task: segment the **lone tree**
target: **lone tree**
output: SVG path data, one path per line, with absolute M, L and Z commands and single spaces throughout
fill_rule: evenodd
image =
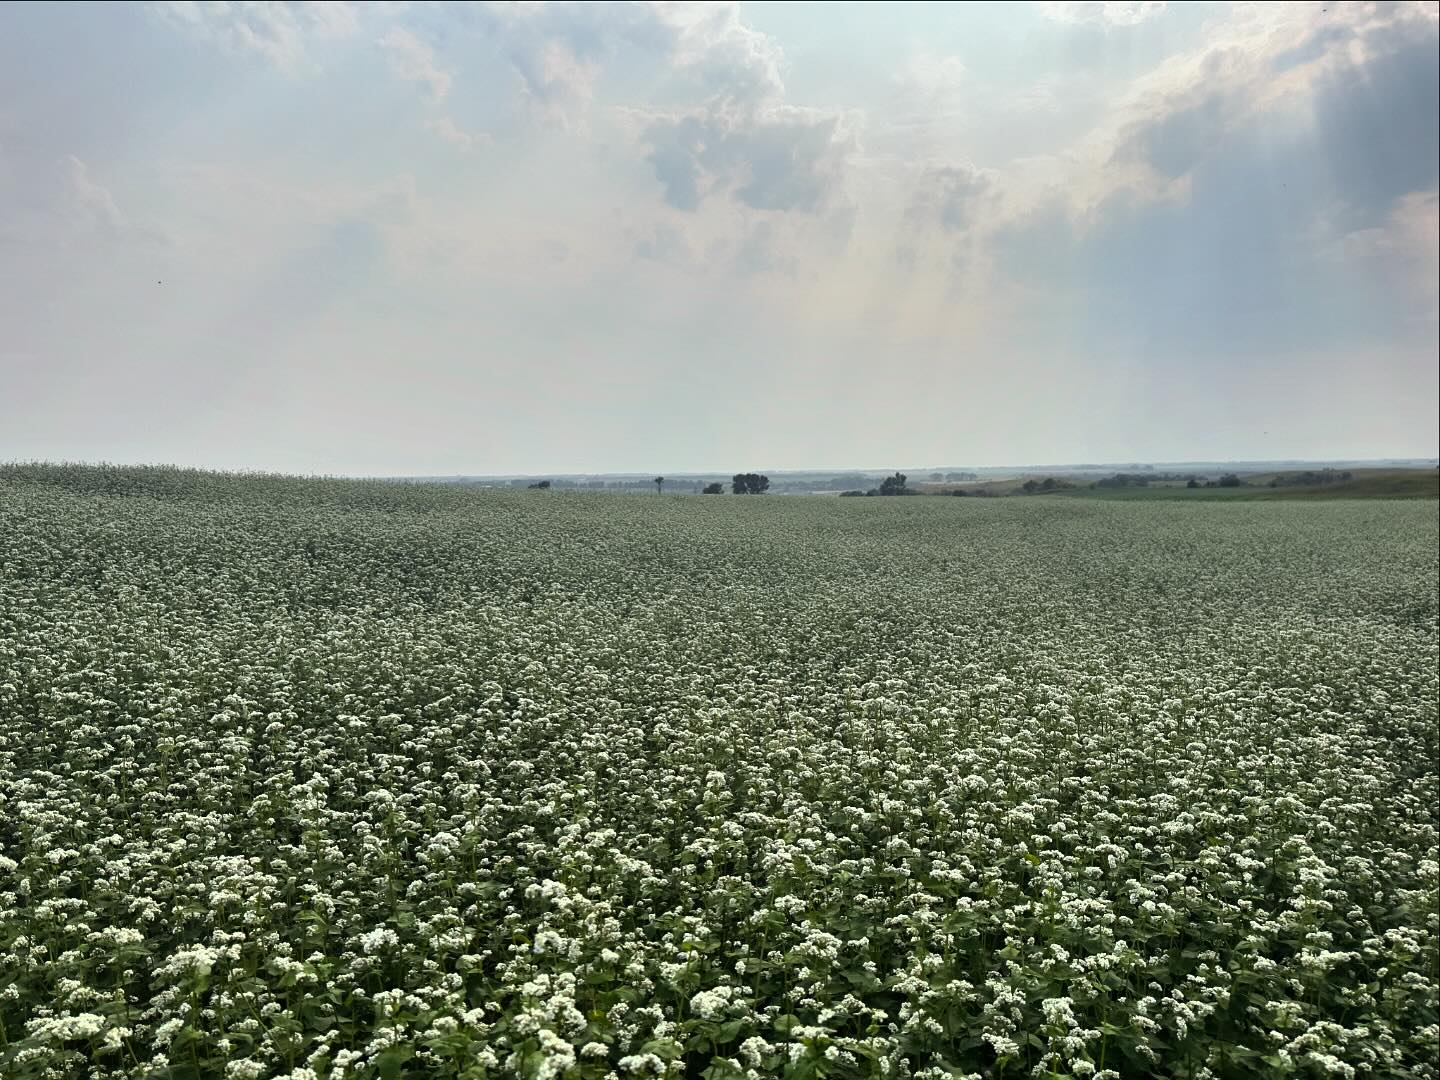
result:
M 551 486 L 551 482 L 548 480 L 542 480 L 528 485 L 529 489 L 548 490 Z
M 663 486 L 666 479 L 662 476 L 657 476 L 653 481 L 657 488 L 657 494 L 661 494 L 663 491 Z
M 762 494 L 767 491 L 770 483 L 767 476 L 754 473 L 735 474 L 732 480 L 732 492 L 737 495 L 752 494 Z
M 716 495 L 723 494 L 724 490 L 723 484 L 719 482 L 712 482 L 705 486 L 702 493 L 706 495 Z

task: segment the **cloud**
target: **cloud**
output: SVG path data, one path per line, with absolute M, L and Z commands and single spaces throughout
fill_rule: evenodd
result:
M 1435 262 L 1440 243 L 1440 198 L 1435 191 L 1410 193 L 1396 201 L 1382 226 L 1350 232 L 1343 237 L 1343 246 L 1347 255 L 1357 258 L 1398 256 L 1418 263 Z
M 1362 128 L 1399 157 L 1407 154 L 1399 145 L 1429 125 L 1428 144 L 1434 148 L 1436 20 L 1432 11 L 1419 5 L 1291 5 L 1243 8 L 1231 19 L 1215 25 L 1204 43 L 1138 79 L 1091 135 L 1068 154 L 1073 164 L 1068 188 L 1079 213 L 1086 213 L 1118 194 L 1131 199 L 1186 199 L 1193 174 L 1258 121 L 1272 125 L 1278 142 L 1301 138 L 1307 122 L 1323 142 L 1345 125 L 1352 129 L 1332 159 L 1336 173 L 1376 171 L 1374 158 L 1354 136 Z M 1408 172 L 1402 182 L 1404 191 L 1421 187 Z
M 634 251 L 637 258 L 689 269 L 695 266 L 695 256 L 685 235 L 673 225 L 665 222 L 658 222 L 635 240 Z
M 418 84 L 431 103 L 442 102 L 450 91 L 452 77 L 451 73 L 438 67 L 433 50 L 408 30 L 395 26 L 381 39 L 381 43 L 387 52 L 392 69 L 399 78 Z
M 1440 318 L 1440 194 L 1433 190 L 1408 193 L 1396 200 L 1380 224 L 1346 233 L 1339 240 L 1337 247 L 1340 258 L 1352 264 L 1374 264 L 1374 270 L 1381 279 L 1394 284 L 1412 296 L 1431 323 Z
M 984 170 L 967 163 L 958 164 L 932 163 L 924 168 L 917 180 L 906 213 L 907 222 L 920 227 L 936 224 L 949 233 L 964 231 L 974 225 L 983 206 L 993 201 L 996 175 L 993 170 Z
M 734 107 L 750 107 L 780 98 L 783 52 L 771 37 L 742 23 L 738 3 L 681 4 L 657 2 L 605 3 L 487 3 L 477 8 L 473 17 L 483 32 L 494 40 L 516 76 L 521 98 L 543 118 L 564 126 L 576 123 L 588 108 L 605 64 L 626 48 L 674 71 L 687 92 Z
M 738 3 L 719 3 L 656 8 L 671 40 L 670 60 L 695 90 L 708 99 L 734 107 L 751 107 L 778 100 L 785 94 L 781 73 L 784 61 L 783 50 L 771 36 L 742 24 Z
M 754 223 L 740 242 L 734 260 L 736 268 L 746 274 L 776 273 L 795 278 L 798 271 L 798 262 L 793 243 L 786 243 L 774 221 L 763 219 Z
M 481 31 L 494 39 L 515 74 L 522 99 L 542 117 L 567 127 L 588 107 L 604 60 L 635 25 L 646 21 L 647 10 L 629 5 L 521 2 L 517 3 L 485 3 L 473 10 Z
M 856 148 L 856 138 L 846 116 L 839 112 L 776 104 L 735 114 L 716 107 L 654 118 L 640 136 L 656 176 L 663 186 L 665 201 L 679 210 L 694 211 L 710 196 L 725 195 L 752 209 L 817 213 L 835 203 L 843 190 L 846 169 Z
M 427 120 L 425 126 L 444 141 L 461 149 L 468 150 L 490 142 L 490 136 L 483 132 L 468 132 L 462 129 L 448 116 L 438 116 Z
M 304 64 L 311 41 L 318 39 L 339 39 L 353 34 L 359 25 L 355 5 L 341 0 L 315 0 L 311 2 L 224 0 L 160 0 L 151 7 L 159 16 L 196 37 L 239 55 L 259 55 L 282 70 L 293 72 Z
M 1036 5 L 1044 16 L 1054 21 L 1073 24 L 1094 24 L 1124 26 L 1137 24 L 1164 10 L 1166 3 L 1162 0 L 1084 0 L 1043 0 Z
M 113 240 L 139 241 L 164 245 L 170 242 L 168 236 L 161 230 L 151 225 L 136 222 L 119 207 L 110 190 L 92 178 L 85 162 L 73 155 L 67 155 L 57 163 L 59 183 L 58 210 L 72 230 L 78 233 L 96 235 Z

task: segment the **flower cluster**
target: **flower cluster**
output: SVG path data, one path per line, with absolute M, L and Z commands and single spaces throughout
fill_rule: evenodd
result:
M 682 1078 L 1435 1076 L 1440 1039 L 1440 773 L 1437 769 L 1437 518 L 1426 502 L 676 499 L 60 466 L 0 467 L 0 1076 Z

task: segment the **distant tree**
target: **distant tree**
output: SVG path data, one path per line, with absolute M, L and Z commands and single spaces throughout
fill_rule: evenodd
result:
M 551 486 L 551 481 L 547 479 L 526 485 L 531 489 L 548 490 Z
M 763 494 L 768 490 L 770 483 L 769 478 L 763 474 L 749 473 L 735 474 L 732 480 L 732 490 L 734 494 Z
M 1052 477 L 1046 477 L 1041 484 L 1041 490 L 1048 492 L 1056 489 L 1057 485 L 1056 479 Z
M 724 490 L 723 484 L 719 482 L 712 482 L 705 486 L 702 493 L 706 495 L 716 495 L 723 494 Z
M 953 496 L 966 497 L 969 493 L 962 489 L 956 488 L 949 493 Z
M 840 497 L 861 497 L 865 496 L 866 492 L 859 490 L 848 490 L 840 492 Z
M 884 496 L 901 495 L 909 493 L 906 487 L 907 479 L 906 475 L 897 471 L 893 476 L 887 477 L 881 483 L 879 493 Z
M 937 482 L 943 481 L 945 479 L 945 475 L 941 472 L 933 472 L 929 475 L 931 480 Z
M 665 482 L 665 478 L 662 476 L 657 476 L 653 481 L 657 489 L 657 494 L 663 493 L 663 486 Z
M 1194 476 L 1188 479 L 1186 485 L 1187 489 L 1195 489 L 1201 487 L 1198 481 Z
M 1232 473 L 1228 473 L 1221 476 L 1217 486 L 1229 488 L 1242 486 L 1242 482 L 1238 475 Z
M 1038 481 L 1031 479 L 1025 482 L 1022 486 L 1022 490 L 1027 494 L 1032 494 L 1039 489 L 1040 485 Z

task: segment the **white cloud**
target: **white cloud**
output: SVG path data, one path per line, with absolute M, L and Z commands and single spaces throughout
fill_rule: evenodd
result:
M 1338 253 L 1345 261 L 1378 264 L 1383 275 L 1397 279 L 1401 287 L 1411 291 L 1432 322 L 1440 315 L 1440 193 L 1429 191 L 1410 193 L 1396 200 L 1380 226 L 1348 232 L 1339 238 Z
M 1076 24 L 1135 25 L 1162 11 L 1166 6 L 1165 0 L 1041 0 L 1037 6 L 1046 17 L 1058 22 Z
M 67 155 L 58 162 L 59 188 L 58 211 L 73 233 L 96 235 L 109 239 L 168 244 L 169 240 L 165 233 L 152 225 L 136 222 L 119 207 L 110 190 L 92 177 L 87 164 L 74 155 Z
M 491 3 L 481 6 L 481 26 L 495 39 L 516 74 L 522 97 L 543 116 L 566 125 L 575 123 L 589 106 L 604 65 L 623 48 L 630 48 L 678 74 L 683 87 L 700 98 L 738 108 L 749 108 L 783 98 L 783 51 L 773 38 L 742 23 L 739 3 L 678 4 L 665 2 L 557 3 Z
M 485 3 L 478 8 L 481 27 L 494 39 L 516 75 L 521 97 L 538 115 L 565 128 L 576 122 L 589 106 L 602 61 L 611 53 L 624 31 L 623 23 L 613 16 L 627 14 L 630 8 L 603 4 L 539 3 Z
M 260 56 L 283 70 L 293 72 L 305 63 L 310 42 L 315 39 L 338 39 L 354 34 L 359 24 L 356 7 L 345 0 L 314 0 L 310 2 L 284 2 L 278 0 L 159 0 L 151 6 L 161 17 L 199 38 L 241 55 L 251 54 Z
M 425 126 L 442 140 L 460 149 L 469 150 L 489 142 L 491 137 L 485 132 L 468 132 L 458 126 L 451 117 L 444 115 L 427 119 Z
M 784 62 L 783 51 L 775 40 L 762 32 L 745 26 L 741 21 L 739 4 L 734 3 L 653 7 L 667 28 L 666 38 L 673 35 L 671 63 L 688 77 L 702 96 L 742 107 L 778 100 L 785 94 L 781 73 Z
M 431 103 L 438 103 L 444 100 L 450 91 L 452 74 L 438 66 L 432 49 L 412 33 L 400 27 L 394 27 L 380 40 L 387 52 L 392 69 L 399 78 L 418 84 Z

